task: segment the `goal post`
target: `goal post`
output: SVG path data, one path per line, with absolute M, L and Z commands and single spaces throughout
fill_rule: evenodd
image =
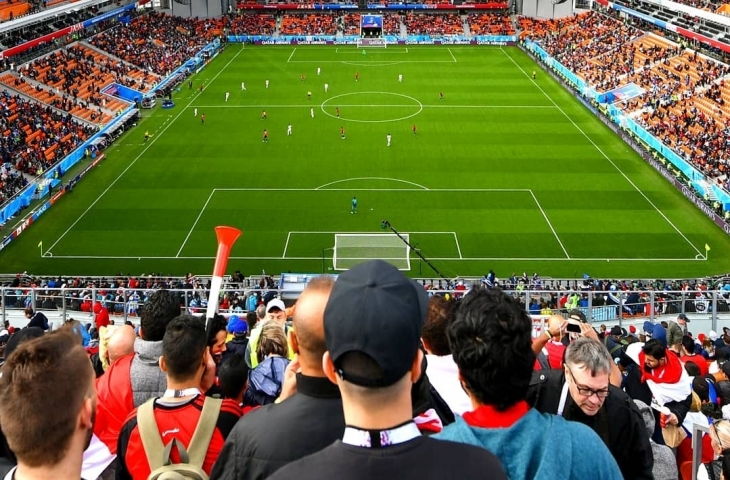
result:
M 387 42 L 385 38 L 358 38 L 356 43 L 358 49 L 363 48 L 387 48 Z
M 386 233 L 380 234 L 376 233 L 370 234 L 362 234 L 335 234 L 335 244 L 333 250 L 333 270 L 347 270 L 358 264 L 369 260 L 380 259 L 392 264 L 400 270 L 410 271 L 410 249 L 395 233 Z M 409 243 L 409 234 L 400 234 L 405 239 Z

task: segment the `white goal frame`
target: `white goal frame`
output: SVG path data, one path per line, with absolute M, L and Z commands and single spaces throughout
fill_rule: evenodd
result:
M 336 233 L 332 261 L 334 270 L 347 270 L 355 265 L 369 260 L 380 259 L 395 265 L 400 271 L 410 271 L 410 248 L 405 242 L 410 242 L 408 233 L 400 233 L 401 238 L 394 233 Z M 356 239 L 362 239 L 359 243 Z
M 358 38 L 356 44 L 358 49 L 363 48 L 387 48 L 387 39 L 380 37 L 378 38 Z

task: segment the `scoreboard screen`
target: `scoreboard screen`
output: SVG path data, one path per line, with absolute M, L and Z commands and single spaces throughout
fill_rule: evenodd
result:
M 383 19 L 382 15 L 361 15 L 361 29 L 378 29 L 382 30 L 383 26 Z

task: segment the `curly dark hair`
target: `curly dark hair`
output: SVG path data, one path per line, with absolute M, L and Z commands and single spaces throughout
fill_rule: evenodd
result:
M 470 291 L 457 307 L 455 318 L 447 330 L 449 342 L 453 356 L 468 390 L 482 404 L 492 406 L 498 410 L 502 411 L 525 399 L 535 360 L 535 355 L 532 350 L 532 320 L 522 306 L 512 297 L 497 289 L 487 289 L 480 288 Z
M 142 307 L 140 317 L 141 335 L 143 340 L 150 341 L 162 341 L 167 326 L 172 319 L 180 315 L 181 313 L 179 300 L 170 292 L 164 289 L 153 292 L 147 301 Z

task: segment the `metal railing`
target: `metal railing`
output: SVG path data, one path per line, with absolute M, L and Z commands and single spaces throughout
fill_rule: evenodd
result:
M 516 297 L 533 317 L 544 318 L 552 314 L 565 314 L 574 307 L 584 312 L 587 319 L 597 326 L 603 324 L 609 327 L 617 324 L 624 327 L 674 318 L 682 312 L 691 319 L 690 330 L 695 333 L 714 331 L 730 325 L 730 290 L 694 291 L 606 291 L 512 290 L 507 293 Z M 23 327 L 27 321 L 22 313 L 27 306 L 44 313 L 55 323 L 62 323 L 70 318 L 81 319 L 92 318 L 95 303 L 100 303 L 107 308 L 112 318 L 135 323 L 139 317 L 141 307 L 154 289 L 102 288 L 60 288 L 0 287 L 0 320 L 9 322 L 16 327 Z M 224 314 L 243 313 L 259 304 L 280 296 L 291 298 L 291 292 L 268 288 L 261 289 L 256 285 L 228 284 L 223 287 L 220 302 L 226 298 L 229 307 L 221 310 Z M 180 301 L 181 312 L 203 314 L 207 305 L 208 292 L 204 287 L 192 287 L 170 290 Z M 468 290 L 452 289 L 428 290 L 431 295 L 449 295 L 457 299 L 466 294 Z

